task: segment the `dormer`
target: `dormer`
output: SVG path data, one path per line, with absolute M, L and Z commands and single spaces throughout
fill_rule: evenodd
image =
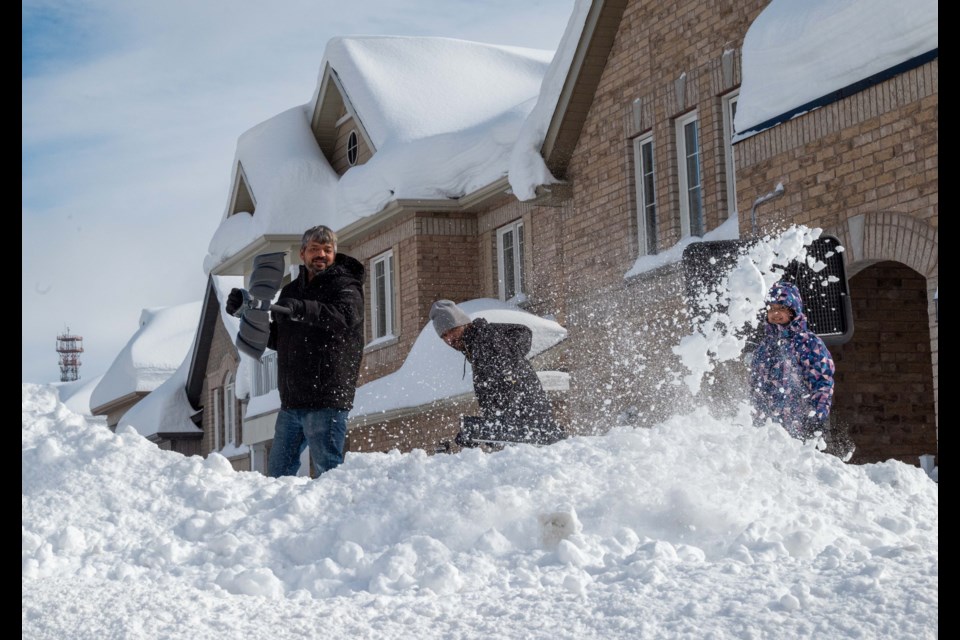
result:
M 246 212 L 253 216 L 256 208 L 256 203 L 252 191 L 249 187 L 248 182 L 242 164 L 238 162 L 233 187 L 231 191 L 231 197 L 228 216 L 231 216 L 241 212 Z
M 376 150 L 348 97 L 336 73 L 329 64 L 325 65 L 317 100 L 311 120 L 311 128 L 322 152 L 336 173 L 341 176 L 352 166 L 363 164 L 372 157 Z

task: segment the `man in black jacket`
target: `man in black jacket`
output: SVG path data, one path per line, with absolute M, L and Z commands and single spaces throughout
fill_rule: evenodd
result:
M 553 418 L 551 406 L 538 377 L 526 357 L 532 345 L 532 330 L 523 324 L 490 323 L 482 317 L 472 320 L 451 300 L 439 300 L 431 307 L 430 318 L 438 334 L 445 343 L 463 353 L 472 366 L 474 390 L 481 413 L 480 420 L 463 417 L 464 429 L 457 439 L 461 444 L 470 445 L 471 441 L 486 439 L 549 444 L 564 438 L 563 430 Z
M 281 289 L 276 305 L 289 309 L 289 315 L 273 311 L 268 346 L 276 350 L 278 362 L 278 386 L 281 403 L 268 462 L 269 476 L 297 475 L 301 451 L 308 445 L 317 476 L 343 462 L 347 417 L 353 403 L 363 349 L 363 325 L 364 309 L 363 288 L 364 266 L 354 258 L 337 252 L 337 238 L 333 229 L 320 225 L 307 230 L 302 237 L 300 256 L 302 262 L 298 277 Z M 242 293 L 235 288 L 228 297 L 227 311 L 242 304 Z

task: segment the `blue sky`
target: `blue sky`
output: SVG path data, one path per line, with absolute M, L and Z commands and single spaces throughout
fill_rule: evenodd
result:
M 283 0 L 271 4 L 242 0 L 124 2 L 120 0 L 67 1 L 24 0 L 22 10 L 22 382 L 48 382 L 60 379 L 54 337 L 66 328 L 84 337 L 83 379 L 102 375 L 136 329 L 141 309 L 200 300 L 206 283 L 201 263 L 226 201 L 237 136 L 261 121 L 311 99 L 326 41 L 341 35 L 431 35 L 545 49 L 556 48 L 574 4 L 573 0 L 471 2 L 467 0 L 344 3 L 331 1 Z

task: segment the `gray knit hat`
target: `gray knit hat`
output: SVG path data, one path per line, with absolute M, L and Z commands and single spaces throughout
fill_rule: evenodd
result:
M 441 336 L 449 330 L 459 326 L 469 324 L 471 321 L 470 317 L 451 300 L 443 299 L 435 302 L 430 311 L 429 316 L 439 336 Z

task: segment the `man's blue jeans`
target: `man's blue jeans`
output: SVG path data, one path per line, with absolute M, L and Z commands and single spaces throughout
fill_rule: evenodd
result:
M 268 460 L 268 472 L 270 477 L 278 477 L 288 475 L 296 475 L 300 466 L 300 454 L 308 446 L 317 476 L 343 463 L 348 411 L 339 409 L 281 409 L 277 417 L 274 437 Z

